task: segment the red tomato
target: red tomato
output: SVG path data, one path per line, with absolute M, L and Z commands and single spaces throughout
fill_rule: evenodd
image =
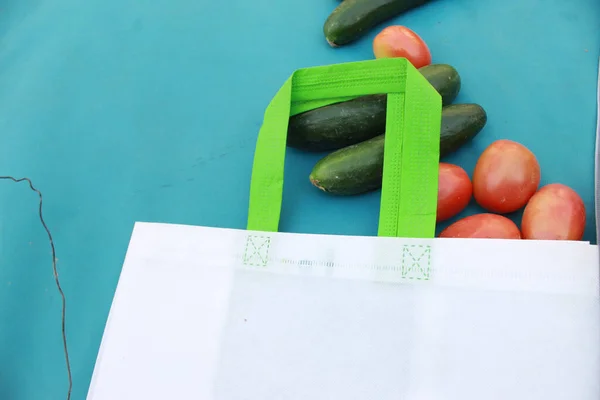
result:
M 472 196 L 472 185 L 469 177 L 464 169 L 456 165 L 445 163 L 440 163 L 439 168 L 438 201 L 437 199 L 437 221 L 440 222 L 451 218 L 455 216 L 465 209 L 469 202 Z
M 529 201 L 523 213 L 522 222 L 523 237 L 527 239 L 550 240 L 581 240 L 583 236 L 586 222 L 586 213 L 584 204 L 580 196 L 573 189 L 561 184 L 549 184 L 540 189 Z
M 541 173 L 539 164 L 533 153 L 521 144 L 508 140 L 498 140 L 490 145 L 481 155 L 478 160 L 473 175 L 473 191 L 474 197 L 478 204 L 487 210 L 498 213 L 508 213 L 516 211 L 525 206 L 540 184 Z
M 520 239 L 521 235 L 519 230 L 515 223 L 506 217 L 494 214 L 483 213 L 470 216 L 462 219 L 449 226 L 440 233 L 439 238 L 486 238 L 509 239 Z
M 425 42 L 412 30 L 404 26 L 389 26 L 384 29 L 374 38 L 373 45 L 373 51 L 376 58 L 388 58 L 403 57 L 409 60 L 417 69 L 427 65 L 431 64 L 432 59 L 430 51 Z

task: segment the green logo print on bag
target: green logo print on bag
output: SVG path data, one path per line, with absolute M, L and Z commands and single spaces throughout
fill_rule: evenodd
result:
M 435 233 L 441 115 L 441 97 L 412 64 L 403 58 L 392 58 L 337 64 L 296 70 L 275 95 L 266 110 L 256 145 L 252 175 L 247 230 L 277 232 L 279 223 L 282 201 L 286 139 L 289 117 L 305 111 L 364 95 L 388 93 L 382 189 L 378 232 L 378 236 L 418 238 L 433 238 Z

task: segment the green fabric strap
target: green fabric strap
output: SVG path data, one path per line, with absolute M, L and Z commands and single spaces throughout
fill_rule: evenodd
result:
M 248 223 L 247 230 L 277 232 L 281 211 L 284 175 L 284 164 L 289 116 L 326 105 L 369 94 L 388 93 L 382 190 L 378 236 L 429 238 L 434 238 L 437 201 L 439 150 L 441 115 L 441 97 L 419 72 L 405 58 L 391 58 L 322 66 L 297 70 L 284 84 L 267 107 L 257 141 L 251 181 Z

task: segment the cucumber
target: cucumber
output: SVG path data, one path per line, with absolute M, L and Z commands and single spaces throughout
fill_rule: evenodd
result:
M 317 162 L 312 171 L 309 178 L 312 184 L 325 192 L 337 195 L 354 195 L 374 190 L 380 188 L 382 183 L 384 146 L 384 134 L 366 141 L 343 148 L 332 153 Z M 481 106 L 476 104 L 457 104 L 444 107 L 442 111 L 442 116 L 440 138 L 440 157 L 450 154 L 477 135 L 483 128 L 487 121 L 487 114 Z
M 348 101 L 333 104 L 315 109 L 293 116 L 289 119 L 287 145 L 291 147 L 307 151 L 328 151 L 335 150 L 370 139 L 385 132 L 387 99 L 386 93 L 359 97 Z M 418 69 L 421 73 L 442 97 L 442 104 L 447 105 L 453 102 L 461 89 L 461 78 L 455 68 L 446 64 L 434 64 Z
M 364 35 L 377 25 L 398 15 L 404 12 L 427 3 L 432 0 L 345 0 L 337 6 L 327 19 L 324 25 L 323 30 L 326 39 L 329 44 L 334 47 L 341 46 L 354 41 Z
M 364 141 L 385 132 L 387 95 L 383 94 L 363 96 L 351 100 L 322 107 L 292 116 L 289 121 L 287 136 L 287 146 L 301 150 L 314 152 L 335 150 Z
M 418 70 L 441 96 L 442 98 L 442 107 L 450 104 L 455 100 L 461 89 L 461 78 L 457 70 L 453 66 L 446 64 L 432 64 L 419 68 Z

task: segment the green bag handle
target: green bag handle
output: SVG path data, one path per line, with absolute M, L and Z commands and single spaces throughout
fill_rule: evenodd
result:
M 384 164 L 378 235 L 392 237 L 433 238 L 435 234 L 437 200 L 441 115 L 441 96 L 412 64 L 403 58 L 390 58 L 306 68 L 295 71 L 276 94 L 266 109 L 256 144 L 251 182 L 247 230 L 274 232 L 278 230 L 282 201 L 284 174 L 284 164 L 289 117 L 305 111 L 364 95 L 387 93 L 387 110 L 384 155 Z

